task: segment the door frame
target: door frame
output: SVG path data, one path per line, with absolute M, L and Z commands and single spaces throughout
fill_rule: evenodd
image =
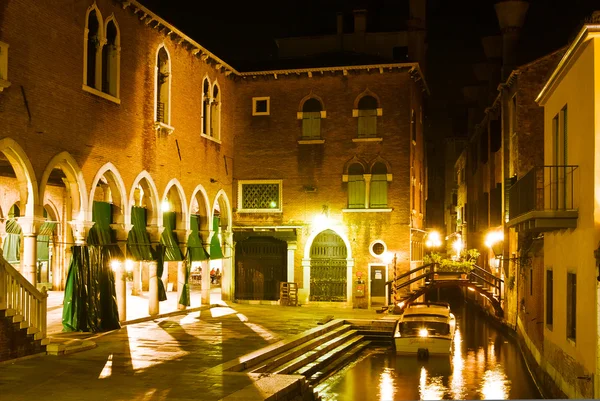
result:
M 347 270 L 346 278 L 347 284 L 347 298 L 345 305 L 352 306 L 352 274 L 354 266 L 354 259 L 352 256 L 352 248 L 349 240 L 346 234 L 334 223 L 329 223 L 324 226 L 314 230 L 307 239 L 304 248 L 304 256 L 302 260 L 303 276 L 303 286 L 299 291 L 300 301 L 305 304 L 310 303 L 310 277 L 311 259 L 310 255 L 313 242 L 317 235 L 326 230 L 332 230 L 340 237 L 341 237 L 346 246 L 347 254 L 346 262 Z M 339 303 L 343 305 L 344 303 Z
M 388 281 L 388 272 L 389 264 L 381 263 L 368 263 L 368 270 L 367 275 L 368 279 L 367 282 L 369 290 L 368 301 L 368 308 L 371 308 L 371 300 L 372 296 L 371 291 L 371 272 L 373 266 L 380 266 L 384 267 L 385 275 L 384 279 L 384 283 Z M 385 286 L 384 289 L 385 293 L 385 297 L 384 306 L 388 306 L 389 293 L 388 286 Z

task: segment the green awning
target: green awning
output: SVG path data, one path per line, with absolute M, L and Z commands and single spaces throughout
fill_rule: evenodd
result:
M 208 260 L 209 256 L 205 250 L 202 238 L 199 232 L 199 226 L 200 216 L 191 214 L 190 219 L 190 228 L 191 232 L 188 238 L 187 246 L 189 257 L 191 261 L 199 261 Z
M 52 236 L 57 228 L 58 222 L 51 221 L 47 221 L 43 223 L 42 222 L 38 235 L 38 242 L 40 236 Z
M 183 257 L 182 253 L 179 247 L 175 232 L 173 231 L 176 226 L 176 212 L 164 212 L 163 215 L 163 223 L 164 229 L 161 235 L 160 243 L 165 247 L 164 254 L 164 261 L 182 261 Z
M 5 227 L 6 233 L 11 234 L 15 234 L 19 235 L 23 232 L 22 231 L 20 226 L 15 219 L 8 219 Z
M 127 257 L 137 261 L 146 261 L 155 260 L 152 254 L 152 249 L 150 239 L 146 229 L 146 209 L 141 207 L 132 206 L 131 211 L 131 223 L 134 227 L 129 231 L 127 241 Z
M 113 231 L 110 225 L 112 218 L 112 204 L 105 202 L 93 201 L 92 218 L 95 224 L 90 229 L 88 233 L 87 243 L 91 245 L 107 245 L 116 244 L 116 239 Z
M 15 219 L 9 219 L 6 223 L 6 230 L 7 234 L 2 245 L 4 259 L 12 263 L 20 261 L 20 252 L 21 230 L 20 226 Z
M 214 260 L 218 259 L 222 259 L 224 256 L 222 252 L 221 245 L 219 237 L 219 228 L 220 216 L 213 216 L 213 230 L 214 234 L 212 237 L 210 245 L 210 253 L 209 251 L 210 259 Z

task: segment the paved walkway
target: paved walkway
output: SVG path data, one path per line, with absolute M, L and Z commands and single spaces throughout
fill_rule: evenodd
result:
M 246 374 L 219 374 L 214 367 L 285 338 L 312 328 L 324 317 L 377 319 L 383 317 L 372 310 L 344 309 L 330 307 L 229 304 L 223 303 L 219 306 L 203 306 L 202 310 L 181 315 L 154 319 L 139 323 L 126 325 L 121 329 L 97 335 L 89 334 L 72 334 L 85 337 L 95 344 L 95 348 L 82 352 L 59 356 L 46 355 L 0 365 L 0 400 L 86 400 L 219 400 L 254 383 Z

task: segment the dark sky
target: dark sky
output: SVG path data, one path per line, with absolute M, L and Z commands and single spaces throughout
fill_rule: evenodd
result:
M 404 29 L 408 8 L 408 0 L 311 0 L 296 1 L 266 0 L 248 2 L 236 2 L 196 0 L 141 0 L 141 2 L 236 68 L 243 69 L 244 60 L 261 60 L 268 59 L 276 54 L 275 38 L 290 36 L 311 35 L 336 32 L 336 11 L 346 11 L 346 28 L 352 24 L 351 10 L 360 8 L 368 10 L 368 31 L 392 31 Z M 500 31 L 494 9 L 495 0 L 427 0 L 428 50 L 427 80 L 432 92 L 430 106 L 448 109 L 461 108 L 459 89 L 473 81 L 472 63 L 485 60 L 480 40 L 482 36 L 499 35 Z M 596 9 L 600 10 L 600 0 L 530 0 L 519 48 L 519 63 L 525 63 L 567 44 L 574 36 L 586 16 Z

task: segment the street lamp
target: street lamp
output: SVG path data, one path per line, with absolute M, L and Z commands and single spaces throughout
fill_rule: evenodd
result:
M 494 254 L 495 257 L 494 260 L 495 263 L 489 263 L 496 269 L 496 273 L 498 273 L 500 262 L 503 256 L 503 250 L 504 234 L 502 230 L 494 229 L 496 230 L 489 231 L 486 235 L 484 243 L 485 243 L 486 247 L 490 248 Z
M 462 252 L 464 248 L 464 244 L 459 234 L 458 237 L 452 244 L 452 247 L 453 249 L 456 253 L 456 259 L 460 258 L 461 252 Z
M 442 243 L 440 234 L 436 231 L 429 231 L 427 235 L 426 243 L 425 244 L 427 248 L 431 248 L 435 249 L 440 247 Z

